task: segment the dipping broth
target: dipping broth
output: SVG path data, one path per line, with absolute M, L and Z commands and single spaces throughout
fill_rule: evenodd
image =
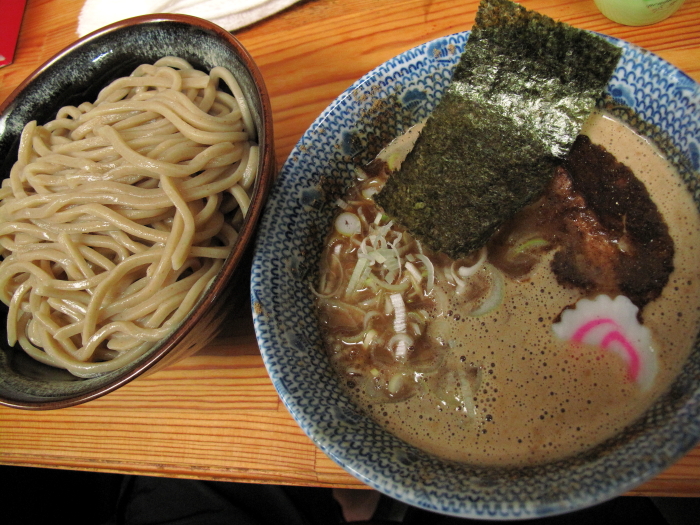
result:
M 350 396 L 379 424 L 405 441 L 443 458 L 474 464 L 510 466 L 542 463 L 573 455 L 604 441 L 638 418 L 670 384 L 688 356 L 700 325 L 700 275 L 700 215 L 678 173 L 650 143 L 607 114 L 594 113 L 581 132 L 630 168 L 647 189 L 673 241 L 672 271 L 656 299 L 636 302 L 643 325 L 650 330 L 652 342 L 646 357 L 647 380 L 633 380 L 629 356 L 588 344 L 576 344 L 557 338 L 552 326 L 583 297 L 593 298 L 610 290 L 568 285 L 551 270 L 557 249 L 551 241 L 534 235 L 519 246 L 531 256 L 525 270 L 502 271 L 497 249 L 491 245 L 464 260 L 454 261 L 429 251 L 381 213 L 370 199 L 387 178 L 380 166 L 395 169 L 412 145 L 410 133 L 385 151 L 340 204 L 342 208 L 322 256 L 317 305 L 327 351 Z M 507 228 L 519 229 L 520 213 Z

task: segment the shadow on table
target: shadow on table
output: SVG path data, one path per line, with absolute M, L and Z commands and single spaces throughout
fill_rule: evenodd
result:
M 343 516 L 372 516 L 369 520 L 352 522 L 358 524 L 450 525 L 470 523 L 492 523 L 441 516 L 408 506 L 386 497 L 369 497 L 369 491 L 344 491 L 343 497 L 334 498 L 332 489 L 203 481 L 18 467 L 0 466 L 3 525 L 56 522 L 65 517 L 75 523 L 102 525 L 199 525 L 332 525 L 345 522 Z M 582 511 L 558 517 L 517 522 L 522 524 L 535 523 L 539 525 L 627 525 L 694 525 L 700 522 L 700 498 L 658 498 L 622 497 Z

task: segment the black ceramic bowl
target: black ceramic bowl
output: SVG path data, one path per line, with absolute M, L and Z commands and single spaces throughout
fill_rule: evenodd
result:
M 0 176 L 6 179 L 16 159 L 20 134 L 26 123 L 36 119 L 40 124 L 52 120 L 60 107 L 94 100 L 100 90 L 114 79 L 128 75 L 140 64 L 154 62 L 164 56 L 177 56 L 185 59 L 196 68 L 207 72 L 217 65 L 227 67 L 235 75 L 248 102 L 257 128 L 260 153 L 258 176 L 248 213 L 236 244 L 216 279 L 183 323 L 169 336 L 136 361 L 118 370 L 91 379 L 80 379 L 63 370 L 53 368 L 33 360 L 21 348 L 8 346 L 4 318 L 0 325 L 0 403 L 11 407 L 31 409 L 54 409 L 79 404 L 101 396 L 125 384 L 144 373 L 153 371 L 191 354 L 213 338 L 229 304 L 235 301 L 236 290 L 246 294 L 245 286 L 249 273 L 251 241 L 274 174 L 274 148 L 270 102 L 262 76 L 250 55 L 232 35 L 214 24 L 198 18 L 179 15 L 151 15 L 124 20 L 92 33 L 65 49 L 34 72 L 0 106 Z M 0 319 L 5 317 L 7 309 L 2 305 Z

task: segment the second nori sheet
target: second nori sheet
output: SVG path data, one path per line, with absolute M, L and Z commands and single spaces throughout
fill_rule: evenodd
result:
M 413 150 L 375 198 L 384 211 L 432 249 L 459 258 L 483 246 L 497 228 L 540 194 L 551 177 L 554 168 L 568 152 L 608 81 L 621 55 L 621 50 L 598 36 L 556 21 L 506 0 L 483 0 L 463 54 L 454 72 L 452 83 L 426 124 Z

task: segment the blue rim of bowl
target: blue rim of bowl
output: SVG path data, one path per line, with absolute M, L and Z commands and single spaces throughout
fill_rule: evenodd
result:
M 550 516 L 581 509 L 619 496 L 661 472 L 695 446 L 700 436 L 700 392 L 691 375 L 700 368 L 700 357 L 692 360 L 689 373 L 682 373 L 667 395 L 650 409 L 647 416 L 619 436 L 581 455 L 552 464 L 524 469 L 488 469 L 454 464 L 431 457 L 389 435 L 358 412 L 340 388 L 324 356 L 309 301 L 320 241 L 327 234 L 318 219 L 327 219 L 333 198 L 352 180 L 351 165 L 371 160 L 383 145 L 429 113 L 445 87 L 470 32 L 462 32 L 422 44 L 382 64 L 354 83 L 320 114 L 290 154 L 272 190 L 260 226 L 251 274 L 251 296 L 255 331 L 266 368 L 281 399 L 300 427 L 325 454 L 356 478 L 387 495 L 426 510 L 460 517 L 503 520 Z M 659 146 L 679 170 L 696 202 L 700 202 L 698 143 L 700 139 L 700 115 L 674 121 L 676 105 L 700 107 L 700 87 L 692 79 L 656 55 L 619 39 L 601 35 L 625 51 L 599 105 L 632 125 Z M 443 478 L 452 476 L 463 485 L 452 489 L 415 473 L 422 469 L 440 469 Z M 526 469 L 525 480 L 514 494 L 505 493 L 498 480 L 515 473 L 521 477 Z M 432 98 L 423 96 L 412 74 L 430 77 Z M 533 498 L 526 483 L 549 483 L 549 488 Z M 354 441 L 369 433 L 379 443 L 363 442 L 359 452 Z M 328 170 L 314 165 L 320 151 L 328 157 Z M 574 468 L 580 478 L 567 483 L 562 472 Z M 648 452 L 644 462 L 624 461 L 639 455 L 634 446 Z M 373 127 L 355 128 L 359 116 L 373 121 Z M 661 421 L 669 410 L 679 413 L 672 425 Z M 381 447 L 394 448 L 390 457 L 382 453 Z M 651 74 L 655 83 L 639 82 Z M 676 99 L 670 99 L 668 93 L 672 86 Z M 700 354 L 697 340 L 693 356 Z

